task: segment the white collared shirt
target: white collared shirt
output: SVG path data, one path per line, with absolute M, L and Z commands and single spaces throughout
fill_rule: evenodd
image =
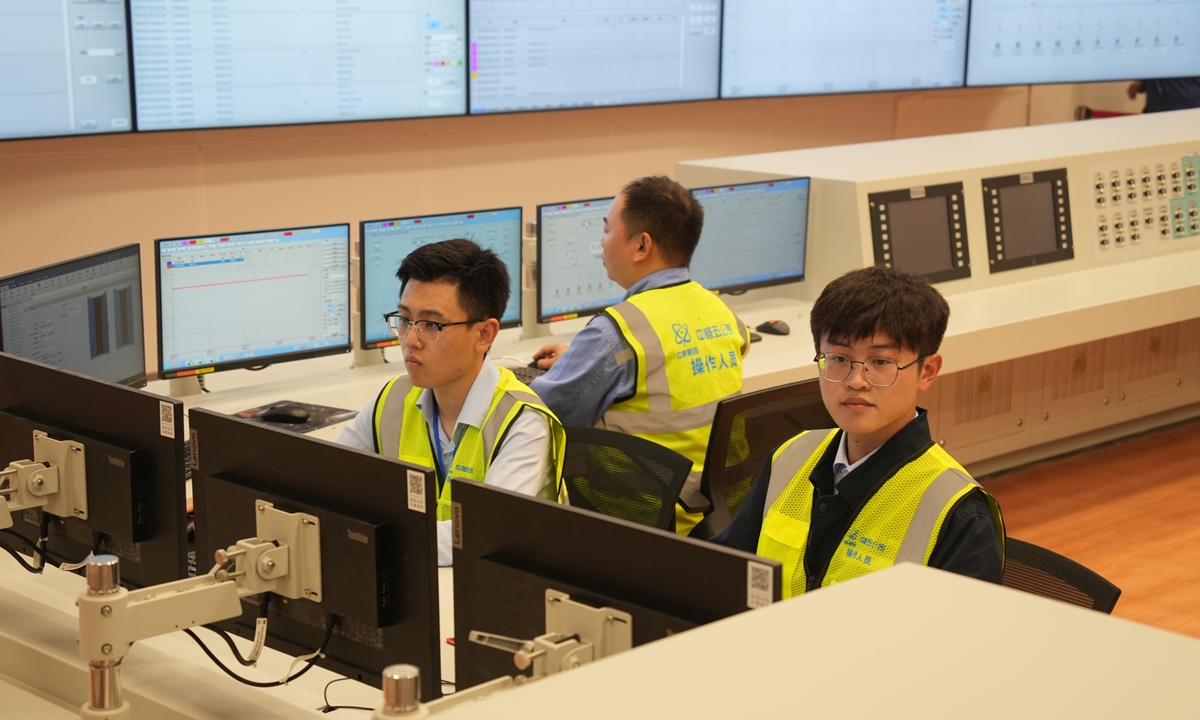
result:
M 879 447 L 861 458 L 853 464 L 849 464 L 847 452 L 847 434 L 843 430 L 840 440 L 837 452 L 835 456 L 833 467 L 835 487 L 835 495 L 836 493 L 836 485 L 846 476 L 852 471 L 861 465 L 879 450 Z M 913 420 L 919 416 L 919 412 L 915 412 Z
M 549 426 L 545 416 L 538 412 L 522 412 L 512 423 L 488 471 L 485 481 L 489 485 L 529 495 L 535 495 L 547 485 L 555 483 Z M 416 402 L 431 433 L 437 432 L 441 445 L 442 468 L 451 468 L 457 447 L 468 427 L 482 428 L 496 388 L 500 380 L 500 372 L 489 360 L 485 360 L 465 399 L 452 436 L 447 436 L 439 423 L 434 424 L 432 391 L 425 388 Z M 344 427 L 335 442 L 368 451 L 374 450 L 374 433 L 373 416 L 375 404 L 373 399 L 353 421 Z M 449 520 L 438 522 L 438 566 L 452 565 L 451 524 Z

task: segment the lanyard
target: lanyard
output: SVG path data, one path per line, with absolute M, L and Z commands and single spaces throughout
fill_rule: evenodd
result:
M 435 441 L 436 450 L 435 457 L 440 480 L 444 483 L 447 479 L 442 463 L 442 453 L 440 440 L 441 430 L 439 418 L 438 407 L 436 400 L 432 392 L 430 394 L 433 405 L 433 434 Z

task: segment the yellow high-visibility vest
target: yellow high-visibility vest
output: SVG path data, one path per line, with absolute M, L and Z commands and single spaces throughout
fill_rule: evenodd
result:
M 687 481 L 689 487 L 698 490 L 717 402 L 742 391 L 742 360 L 750 347 L 747 328 L 719 298 L 695 282 L 689 282 L 640 292 L 605 311 L 615 322 L 637 358 L 637 375 L 635 396 L 612 405 L 602 419 L 601 427 L 643 437 L 667 447 L 693 460 L 693 469 Z M 700 513 L 687 513 L 676 506 L 676 532 L 686 536 L 703 517 Z
M 446 468 L 437 503 L 437 520 L 449 520 L 451 516 L 451 479 L 458 477 L 483 482 L 510 425 L 525 410 L 542 413 L 546 417 L 551 433 L 554 458 L 554 481 L 546 486 L 539 495 L 547 499 L 562 501 L 560 489 L 566 442 L 565 430 L 555 415 L 543 404 L 538 396 L 506 369 L 499 367 L 500 377 L 482 427 L 468 426 L 457 447 L 451 466 Z M 395 378 L 385 386 L 376 402 L 374 413 L 375 445 L 380 454 L 431 469 L 437 468 L 428 428 L 417 402 L 423 391 L 405 376 Z
M 947 516 L 962 496 L 981 486 L 936 443 L 896 471 L 873 495 L 852 522 L 821 581 L 822 587 L 849 580 L 903 561 L 915 562 L 927 565 Z M 812 515 L 813 491 L 811 473 L 838 433 L 836 429 L 804 432 L 783 444 L 774 454 L 757 554 L 783 563 L 783 598 L 803 594 L 809 584 L 804 561 Z M 985 491 L 1004 556 L 1004 526 L 998 503 Z

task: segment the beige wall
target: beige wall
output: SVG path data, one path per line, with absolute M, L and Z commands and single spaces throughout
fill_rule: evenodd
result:
M 537 203 L 610 195 L 630 178 L 653 173 L 672 174 L 676 161 L 1069 120 L 1074 104 L 1095 98 L 1097 107 L 1112 107 L 1123 85 L 1017 87 L 710 102 L 495 116 L 0 142 L 0 276 L 128 242 L 142 243 L 148 327 L 153 327 L 153 238 L 369 219 L 522 204 L 528 218 Z

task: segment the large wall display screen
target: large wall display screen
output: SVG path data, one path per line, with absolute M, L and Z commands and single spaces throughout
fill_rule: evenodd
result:
M 1200 75 L 1200 0 L 1038 0 L 972 0 L 967 83 L 974 86 L 1148 79 Z
M 632 2 L 628 0 L 587 0 L 583 2 L 514 2 L 510 0 L 469 0 L 470 30 L 469 58 L 471 114 L 711 99 L 717 98 L 721 36 L 719 3 L 688 0 L 658 0 L 654 2 Z
M 138 130 L 157 130 L 364 120 L 464 114 L 466 110 L 465 63 L 465 16 L 463 0 L 319 0 L 301 3 L 290 0 L 173 0 L 131 0 Z
M 721 95 L 726 98 L 760 96 L 836 93 L 963 86 L 966 51 L 968 0 L 850 0 L 846 2 L 819 2 L 815 0 L 725 0 Z
M 0 0 L 0 139 L 26 138 L 128 131 L 132 129 L 125 0 Z

